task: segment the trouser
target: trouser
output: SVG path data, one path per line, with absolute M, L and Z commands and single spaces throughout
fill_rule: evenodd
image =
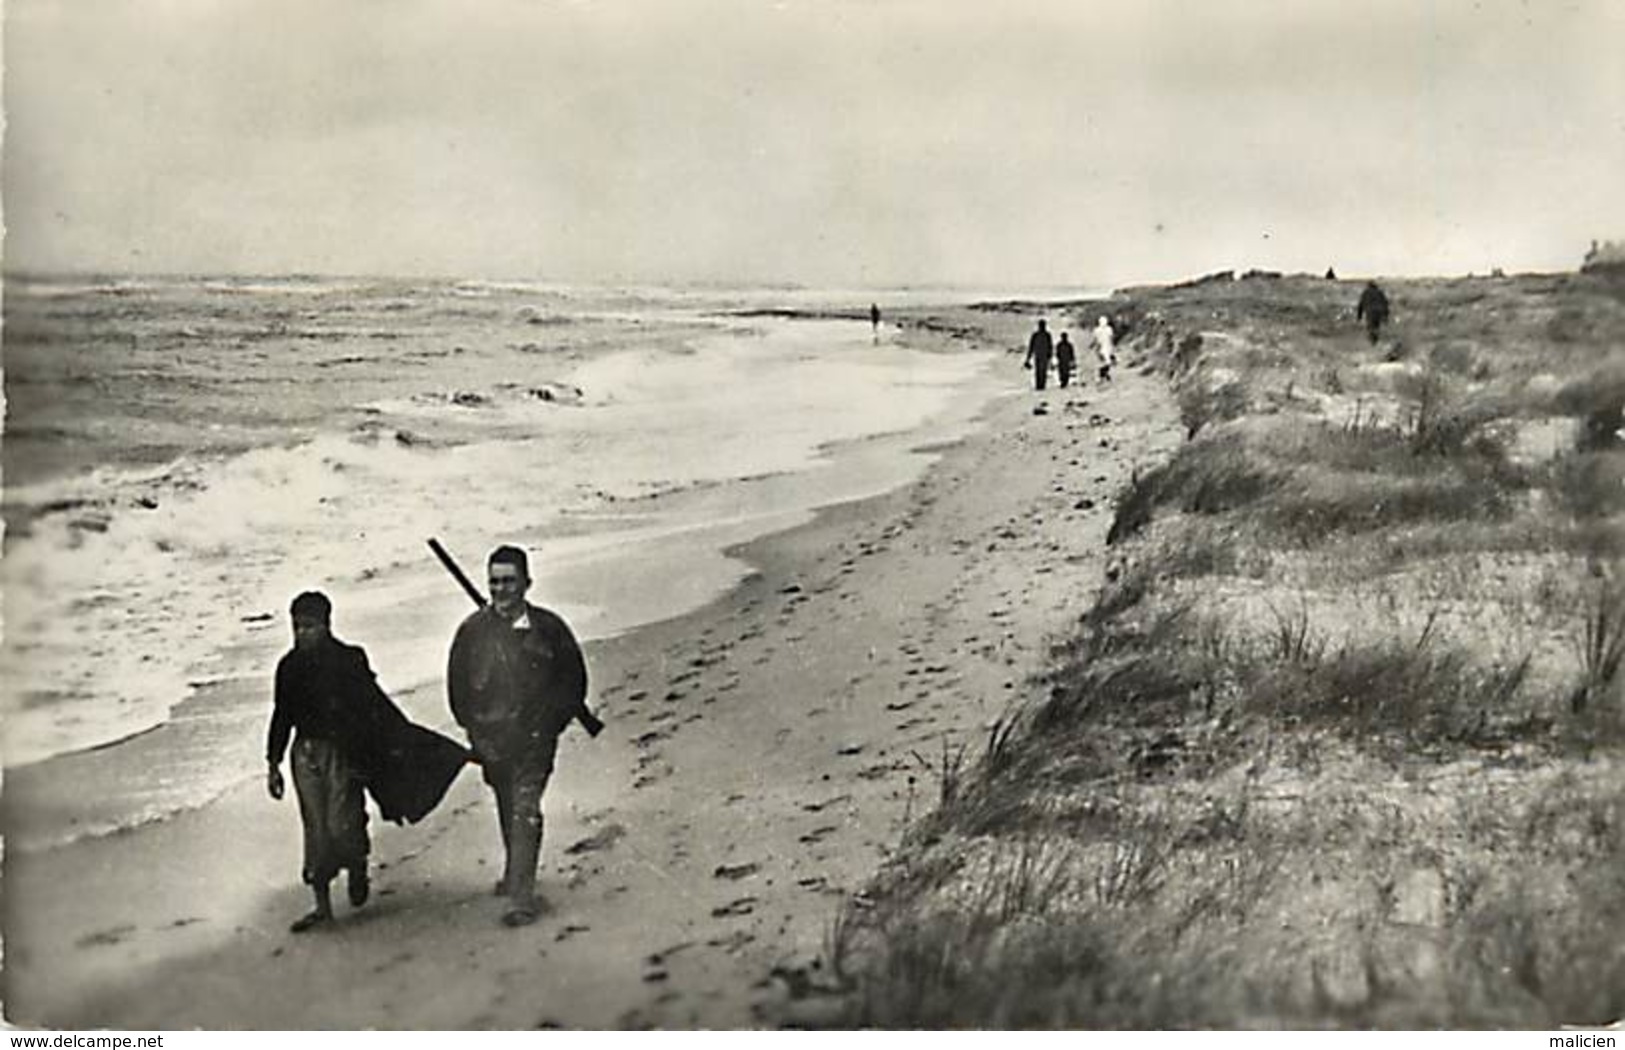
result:
M 1386 319 L 1368 314 L 1366 318 L 1366 325 L 1369 342 L 1374 345 L 1378 342 L 1380 334 L 1380 330 Z
M 1034 372 L 1035 388 L 1040 391 L 1046 389 L 1049 367 L 1049 358 L 1045 356 L 1036 356 L 1034 362 Z
M 1060 387 L 1065 388 L 1069 386 L 1072 373 L 1072 369 L 1069 364 L 1063 363 L 1058 367 L 1059 383 Z
M 486 759 L 483 764 L 483 777 L 494 792 L 505 857 L 502 881 L 508 895 L 515 903 L 526 904 L 533 900 L 543 834 L 542 797 L 554 766 L 558 738 L 550 737 L 530 743 L 530 751 L 512 758 Z
M 313 886 L 325 886 L 342 869 L 365 871 L 370 847 L 362 784 L 338 747 L 326 740 L 300 737 L 292 748 L 292 773 L 303 826 L 304 851 L 303 880 Z

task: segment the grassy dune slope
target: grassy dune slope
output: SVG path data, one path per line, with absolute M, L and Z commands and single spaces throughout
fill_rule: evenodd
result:
M 1096 606 L 1055 636 L 1050 664 L 981 753 L 943 763 L 938 810 L 916 825 L 896 858 L 840 917 L 830 954 L 847 992 L 845 1023 L 868 1026 L 1534 1026 L 1625 1017 L 1625 579 L 1617 571 L 1625 529 L 1625 456 L 1616 436 L 1625 399 L 1625 286 L 1586 275 L 1394 282 L 1392 326 L 1373 347 L 1352 318 L 1358 283 L 1258 277 L 1125 292 L 1110 304 L 1130 360 L 1173 383 L 1190 441 L 1120 494 L 1111 539 L 1116 557 Z

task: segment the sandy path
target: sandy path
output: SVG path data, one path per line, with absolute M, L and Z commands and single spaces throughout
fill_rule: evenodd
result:
M 501 903 L 486 895 L 499 858 L 491 803 L 472 775 L 460 781 L 445 806 L 420 828 L 380 830 L 376 902 L 327 933 L 295 938 L 281 931 L 304 903 L 287 870 L 259 871 L 268 856 L 296 855 L 293 813 L 246 799 L 190 822 L 225 822 L 209 834 L 242 834 L 241 849 L 198 865 L 176 855 L 188 822 L 142 846 L 157 887 L 123 935 L 116 926 L 58 936 L 86 978 L 72 987 L 31 985 L 28 965 L 13 986 L 34 1020 L 58 1026 L 316 1028 L 744 1027 L 777 1022 L 820 953 L 840 899 L 861 886 L 897 841 L 906 815 L 932 804 L 943 747 L 979 742 L 1038 664 L 1046 636 L 1087 607 L 1103 566 L 1111 499 L 1136 464 L 1151 464 L 1180 440 L 1161 382 L 1122 371 L 1115 385 L 1047 392 L 1045 415 L 1011 363 L 1011 393 L 990 405 L 983 429 L 950 447 L 919 482 L 885 497 L 827 509 L 810 525 L 751 544 L 740 553 L 761 571 L 733 593 L 695 613 L 592 648 L 595 693 L 612 728 L 596 742 L 571 731 L 549 799 L 542 888 L 554 910 L 533 928 L 511 932 L 496 925 Z M 253 921 L 211 941 L 190 919 L 222 879 L 260 899 Z M 110 844 L 98 864 L 141 864 Z M 141 893 L 132 876 L 109 878 L 113 885 Z

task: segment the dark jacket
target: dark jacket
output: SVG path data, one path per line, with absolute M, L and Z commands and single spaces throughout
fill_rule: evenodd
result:
M 280 659 L 276 670 L 273 714 L 268 734 L 267 759 L 280 764 L 292 733 L 330 742 L 340 750 L 374 800 L 384 818 L 398 823 L 419 821 L 437 805 L 470 755 L 458 742 L 409 721 L 377 684 L 364 650 L 331 637 L 313 648 L 293 648 Z
M 1040 329 L 1035 331 L 1029 338 L 1028 353 L 1029 359 L 1036 359 L 1042 361 L 1046 361 L 1050 358 L 1053 347 L 1051 336 L 1047 330 Z
M 529 744 L 552 739 L 585 710 L 588 679 L 585 662 L 578 643 L 564 621 L 551 611 L 527 603 L 529 628 L 519 629 L 488 605 L 472 614 L 459 626 L 453 641 L 448 664 L 447 685 L 451 710 L 458 724 L 468 731 L 473 748 L 483 759 L 504 760 L 523 754 Z
M 1367 319 L 1379 324 L 1386 320 L 1390 311 L 1390 304 L 1385 294 L 1375 283 L 1366 285 L 1357 304 L 1356 319 Z

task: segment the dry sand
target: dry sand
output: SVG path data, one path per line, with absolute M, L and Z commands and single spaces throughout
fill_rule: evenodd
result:
M 1121 361 L 1116 382 L 1034 394 L 1014 355 L 988 381 L 1007 385 L 969 436 L 949 444 L 920 480 L 886 496 L 824 509 L 811 523 L 737 550 L 758 572 L 706 608 L 589 648 L 595 699 L 611 728 L 594 742 L 571 729 L 549 794 L 541 889 L 552 910 L 535 926 L 515 932 L 497 924 L 502 904 L 488 893 L 500 860 L 492 803 L 476 776 L 465 774 L 441 808 L 417 828 L 376 828 L 374 901 L 323 932 L 294 937 L 285 926 L 305 909 L 293 804 L 272 804 L 257 783 L 169 823 L 8 863 L 7 1014 L 13 1022 L 64 1028 L 320 1028 L 747 1027 L 815 1018 L 820 959 L 838 904 L 868 879 L 898 841 L 906 819 L 933 805 L 944 748 L 976 747 L 1040 664 L 1047 637 L 1089 606 L 1104 569 L 1112 498 L 1134 469 L 1159 461 L 1182 437 L 1165 387 Z M 977 317 L 1005 347 L 1024 338 L 1027 316 Z

